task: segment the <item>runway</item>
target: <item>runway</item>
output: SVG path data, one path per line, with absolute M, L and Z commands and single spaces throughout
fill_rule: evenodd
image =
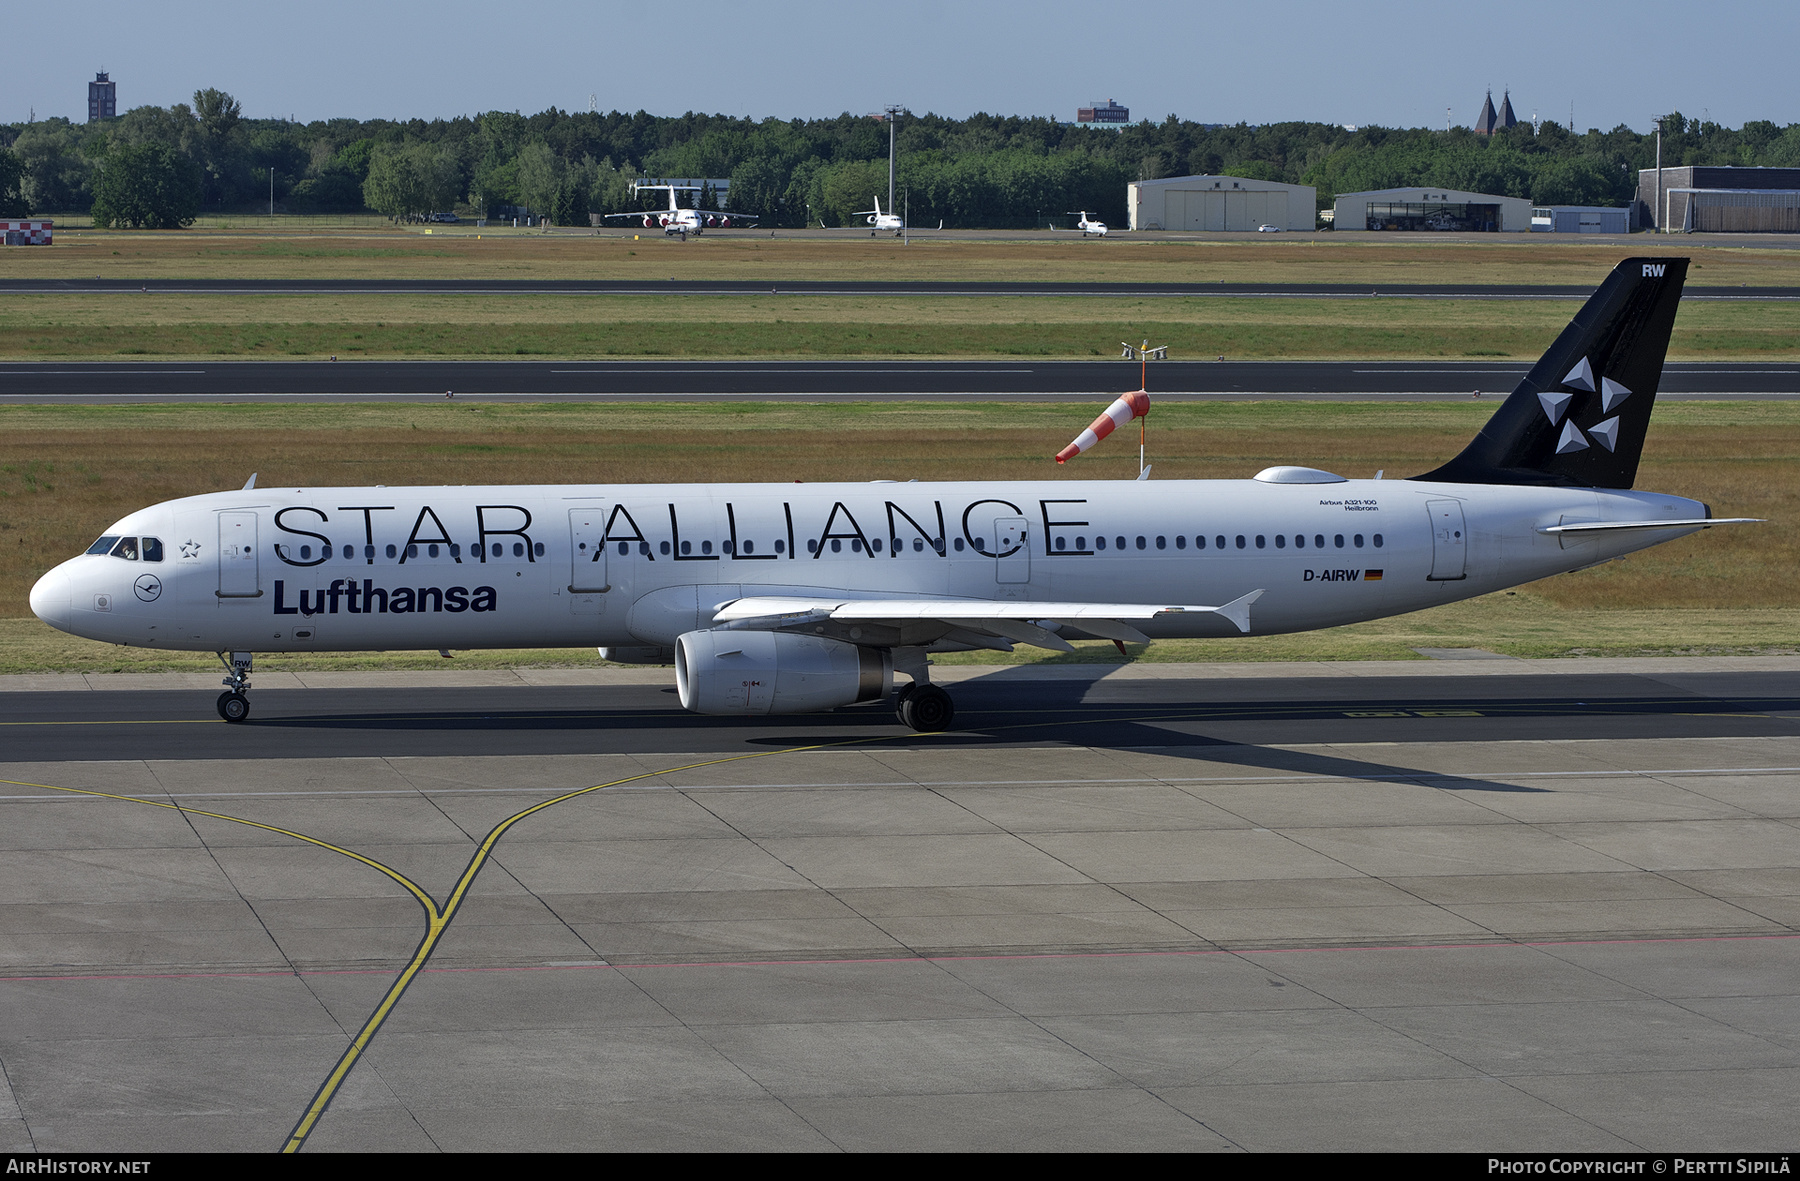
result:
M 771 399 L 776 400 L 1086 400 L 1120 389 L 1133 375 L 1117 361 L 925 361 L 887 359 L 859 361 L 324 361 L 0 362 L 0 404 L 290 401 L 441 400 L 445 397 L 550 401 Z M 1177 361 L 1157 363 L 1154 384 L 1158 399 L 1434 399 L 1510 392 L 1530 369 L 1526 362 L 1468 361 Z M 1790 399 L 1800 395 L 1800 364 L 1735 363 L 1671 363 L 1664 369 L 1661 398 Z
M 217 676 L 3 678 L 0 779 L 0 1066 L 0 1145 L 12 1151 L 722 1148 L 1613 1151 L 1784 1151 L 1791 1143 L 1800 1063 L 1800 658 L 940 668 L 960 711 L 952 734 L 910 735 L 875 706 L 751 722 L 681 713 L 662 670 L 258 675 L 251 723 L 228 727 L 210 714 Z

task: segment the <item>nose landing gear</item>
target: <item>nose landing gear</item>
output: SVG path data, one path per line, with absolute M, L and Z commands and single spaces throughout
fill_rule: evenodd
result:
M 216 653 L 229 674 L 222 682 L 228 689 L 217 698 L 217 709 L 221 718 L 229 723 L 241 723 L 248 718 L 250 711 L 247 693 L 251 686 L 249 678 L 253 661 L 253 654 L 248 652 L 232 652 L 228 660 L 224 652 Z

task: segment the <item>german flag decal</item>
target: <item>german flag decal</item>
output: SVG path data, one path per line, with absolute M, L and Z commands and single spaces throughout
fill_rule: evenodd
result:
M 1363 579 L 1366 582 L 1382 581 L 1383 576 L 1383 569 L 1365 569 Z

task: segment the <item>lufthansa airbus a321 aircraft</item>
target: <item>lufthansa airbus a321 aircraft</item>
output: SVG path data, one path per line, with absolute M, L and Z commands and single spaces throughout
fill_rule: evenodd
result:
M 1705 503 L 1632 488 L 1688 263 L 1683 258 L 1634 259 L 1620 264 L 1466 449 L 1437 470 L 1403 480 L 1351 479 L 1301 465 L 1268 468 L 1247 480 L 437 487 L 253 488 L 179 499 L 133 512 L 35 584 L 30 606 L 50 626 L 107 643 L 217 652 L 229 671 L 217 709 L 228 722 L 247 718 L 253 653 L 596 645 L 608 660 L 674 664 L 681 705 L 700 714 L 762 715 L 815 711 L 887 698 L 898 672 L 910 680 L 895 698 L 900 721 L 919 730 L 942 730 L 953 720 L 950 696 L 928 682 L 928 653 L 1028 645 L 1067 651 L 1071 639 L 1145 640 L 1293 632 L 1400 614 L 1592 565 L 1717 524 Z

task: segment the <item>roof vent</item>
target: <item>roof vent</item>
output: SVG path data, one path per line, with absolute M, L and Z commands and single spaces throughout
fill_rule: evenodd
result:
M 1346 478 L 1320 469 L 1297 466 L 1273 466 L 1259 472 L 1252 478 L 1262 482 L 1281 484 L 1319 484 L 1347 482 Z

